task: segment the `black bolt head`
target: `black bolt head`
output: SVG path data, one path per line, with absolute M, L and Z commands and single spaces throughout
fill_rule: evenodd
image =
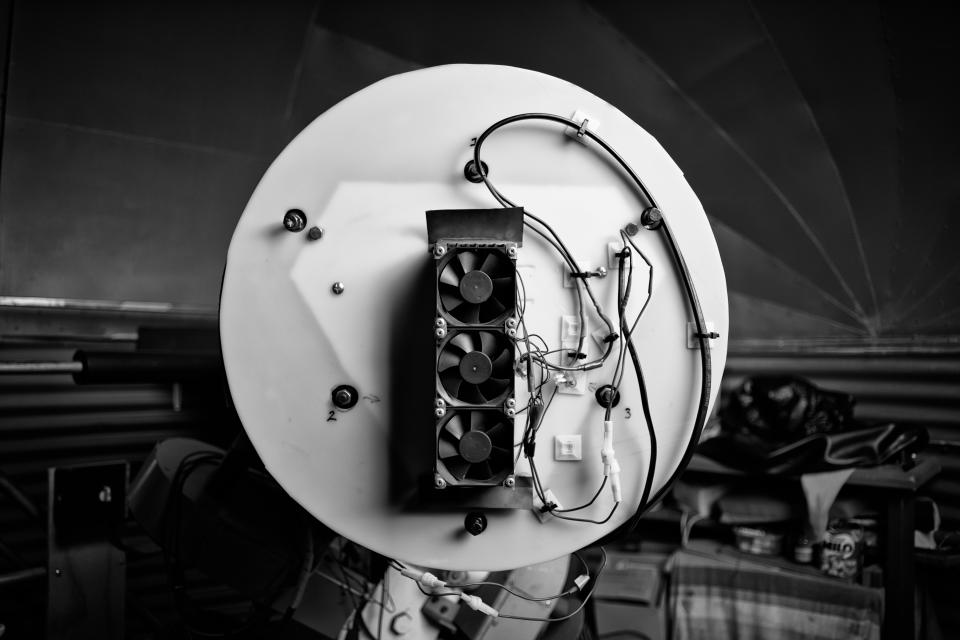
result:
M 286 212 L 283 219 L 283 225 L 286 230 L 292 232 L 300 232 L 306 227 L 307 219 L 303 211 L 298 209 L 291 209 Z
M 464 521 L 465 530 L 471 535 L 476 536 L 484 532 L 487 527 L 487 520 L 484 514 L 480 512 L 472 511 L 467 514 Z
M 334 405 L 340 409 L 349 409 L 357 404 L 359 397 L 358 391 L 353 387 L 349 385 L 340 385 L 332 391 L 332 400 Z

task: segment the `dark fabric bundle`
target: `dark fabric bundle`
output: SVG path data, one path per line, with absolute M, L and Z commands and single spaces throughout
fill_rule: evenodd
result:
M 731 396 L 720 414 L 721 428 L 719 435 L 702 443 L 697 452 L 724 464 L 739 469 L 772 473 L 804 473 L 881 464 L 907 448 L 919 448 L 928 441 L 925 429 L 902 427 L 893 423 L 877 426 L 859 425 L 853 418 L 854 398 L 850 395 L 821 389 L 800 377 L 750 377 Z

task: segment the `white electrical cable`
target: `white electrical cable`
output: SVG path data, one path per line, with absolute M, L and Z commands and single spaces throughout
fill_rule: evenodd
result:
M 622 490 L 620 477 L 621 469 L 619 464 L 616 458 L 613 443 L 613 420 L 605 420 L 603 426 L 603 440 L 601 450 L 601 456 L 604 467 L 604 475 L 609 478 L 612 492 L 616 504 L 622 502 Z

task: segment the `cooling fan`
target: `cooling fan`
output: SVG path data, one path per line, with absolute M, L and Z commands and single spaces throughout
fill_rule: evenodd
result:
M 442 387 L 450 401 L 457 403 L 490 405 L 500 403 L 513 392 L 513 380 L 514 346 L 505 334 L 488 331 L 476 331 L 466 330 L 453 333 L 440 349 L 437 366 L 437 371 Z
M 459 249 L 450 255 L 440 269 L 438 287 L 441 309 L 452 321 L 464 324 L 489 324 L 501 320 L 513 311 L 516 297 L 515 268 L 509 257 L 500 249 Z
M 513 421 L 499 410 L 469 409 L 450 410 L 439 426 L 437 440 L 437 471 L 449 485 L 488 485 L 500 483 L 512 473 L 513 461 L 512 457 Z

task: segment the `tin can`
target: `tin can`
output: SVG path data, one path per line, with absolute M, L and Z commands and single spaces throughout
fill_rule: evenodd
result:
M 820 558 L 820 569 L 826 574 L 853 582 L 858 576 L 862 567 L 863 557 L 863 528 L 845 523 L 833 523 L 826 533 L 822 544 Z

